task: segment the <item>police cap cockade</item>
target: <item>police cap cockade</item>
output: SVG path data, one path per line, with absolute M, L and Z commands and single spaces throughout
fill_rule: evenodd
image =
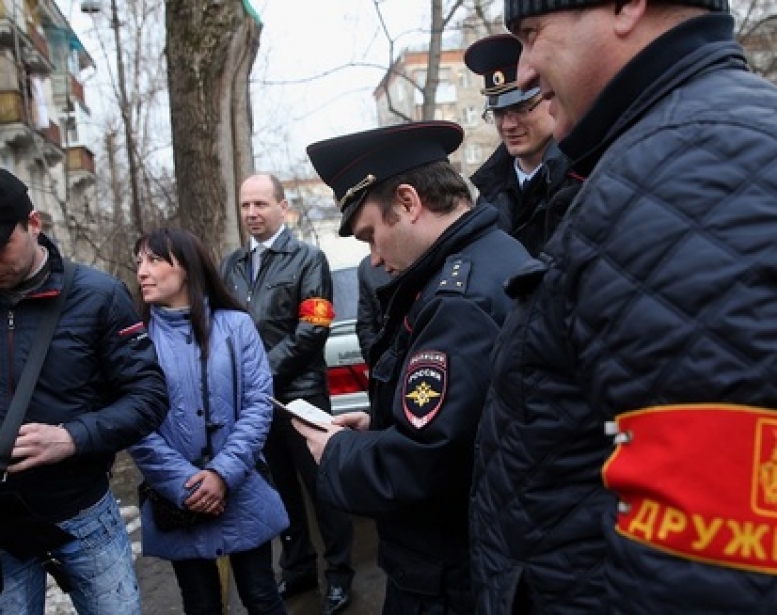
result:
M 13 174 L 4 169 L 0 169 L 0 246 L 5 245 L 17 224 L 27 219 L 34 208 L 28 194 L 28 187 Z
M 316 171 L 324 182 L 331 187 L 342 216 L 339 234 L 344 237 L 352 235 L 350 221 L 370 190 L 385 180 L 417 167 L 441 160 L 447 160 L 449 154 L 456 150 L 463 140 L 464 131 L 458 124 L 446 121 L 424 121 L 395 125 L 341 136 L 310 144 L 306 151 Z
M 536 87 L 523 92 L 517 85 L 517 66 L 522 47 L 519 41 L 510 34 L 501 34 L 484 38 L 473 43 L 466 51 L 464 57 L 464 62 L 471 71 L 484 77 L 485 84 L 481 91 L 486 97 L 486 109 L 501 109 L 521 103 L 532 98 L 538 94 L 540 89 Z

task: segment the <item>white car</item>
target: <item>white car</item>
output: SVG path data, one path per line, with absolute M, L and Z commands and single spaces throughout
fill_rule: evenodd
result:
M 333 268 L 332 272 L 335 315 L 325 349 L 325 356 L 328 368 L 329 387 L 333 414 L 355 411 L 369 412 L 368 387 L 369 374 L 367 364 L 362 356 L 355 330 L 358 296 L 357 265 Z

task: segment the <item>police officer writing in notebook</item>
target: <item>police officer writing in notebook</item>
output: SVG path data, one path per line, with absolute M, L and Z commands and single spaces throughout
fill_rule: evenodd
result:
M 474 439 L 490 376 L 489 353 L 510 304 L 502 289 L 504 280 L 531 261 L 523 246 L 496 227 L 497 213 L 493 208 L 474 208 L 467 185 L 447 158 L 462 142 L 463 132 L 459 125 L 441 120 L 386 127 L 314 143 L 306 150 L 321 178 L 333 188 L 342 216 L 340 235 L 354 237 L 369 244 L 372 261 L 395 276 L 390 284 L 377 290 L 386 309 L 383 329 L 370 352 L 372 413 L 350 413 L 337 416 L 324 432 L 293 421 L 319 462 L 318 493 L 322 500 L 355 514 L 375 518 L 380 541 L 378 562 L 387 575 L 384 613 L 472 613 L 467 516 Z

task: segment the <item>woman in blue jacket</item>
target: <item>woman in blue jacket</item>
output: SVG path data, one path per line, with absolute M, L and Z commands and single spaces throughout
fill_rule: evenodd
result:
M 141 505 L 143 553 L 171 561 L 181 591 L 185 614 L 220 615 L 223 611 L 216 558 L 228 554 L 239 595 L 249 614 L 276 615 L 286 613 L 275 582 L 272 566 L 271 539 L 288 526 L 288 517 L 279 496 L 256 468 L 263 467 L 262 449 L 271 423 L 272 378 L 263 346 L 250 316 L 237 303 L 222 282 L 213 261 L 199 239 L 185 230 L 162 228 L 146 234 L 137 241 L 134 250 L 144 318 L 166 376 L 170 402 L 169 413 L 160 427 L 129 450 L 148 485 L 160 496 L 186 510 L 201 513 L 201 520 L 184 529 L 163 529 L 154 517 L 149 497 Z

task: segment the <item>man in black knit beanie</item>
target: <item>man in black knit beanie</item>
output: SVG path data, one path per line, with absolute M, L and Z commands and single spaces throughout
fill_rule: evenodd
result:
M 777 88 L 749 71 L 725 0 L 505 0 L 505 24 L 523 45 L 517 79 L 520 89 L 537 82 L 555 120 L 554 136 L 583 184 L 536 266 L 515 276 L 506 287 L 517 303 L 492 351 L 492 383 L 478 433 L 470 513 L 474 590 L 479 614 L 713 615 L 773 613 L 777 599 L 777 474 L 773 460 L 777 458 L 777 302 L 773 300 L 777 275 Z

